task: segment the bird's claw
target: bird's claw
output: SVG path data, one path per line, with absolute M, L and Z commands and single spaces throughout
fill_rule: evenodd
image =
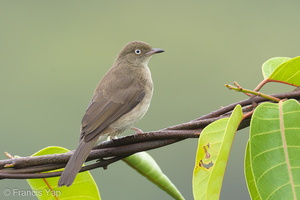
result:
M 135 134 L 140 134 L 144 133 L 143 130 L 140 129 L 135 127 L 131 127 L 131 129 L 135 131 Z

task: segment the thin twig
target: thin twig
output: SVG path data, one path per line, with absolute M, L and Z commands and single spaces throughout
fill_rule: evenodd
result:
M 235 87 L 228 84 L 225 85 L 228 89 L 233 90 L 234 90 L 238 92 L 242 92 L 249 96 L 251 96 L 248 94 L 256 95 L 254 96 L 259 96 L 274 102 L 278 102 L 281 100 L 278 98 L 274 97 L 270 95 L 265 94 L 260 92 L 255 91 L 246 89 L 239 86 Z

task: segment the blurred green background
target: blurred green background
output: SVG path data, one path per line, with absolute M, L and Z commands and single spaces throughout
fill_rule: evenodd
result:
M 132 40 L 143 40 L 155 47 L 165 49 L 165 53 L 155 56 L 149 63 L 155 86 L 154 96 L 149 111 L 136 126 L 146 131 L 157 130 L 162 128 L 191 120 L 226 105 L 246 98 L 246 96 L 226 89 L 223 85 L 237 81 L 246 88 L 253 89 L 262 79 L 261 64 L 271 57 L 280 56 L 294 57 L 299 55 L 299 1 L 214 1 L 169 1 L 154 0 L 148 1 L 88 1 L 72 0 L 33 1 L 0 0 L 0 90 L 1 94 L 0 111 L 1 142 L 0 152 L 7 151 L 14 155 L 27 156 L 47 146 L 55 145 L 73 149 L 77 146 L 80 122 L 94 89 L 104 73 L 108 70 L 123 45 Z M 106 170 L 99 169 L 91 171 L 99 186 L 102 199 L 141 199 L 145 200 L 162 199 L 167 200 L 172 198 L 142 177 L 121 161 L 112 165 Z M 193 199 L 191 184 L 197 140 L 192 139 L 148 152 L 153 156 L 164 171 L 187 199 Z M 249 199 L 243 175 L 243 161 L 245 145 L 248 135 L 248 129 L 238 132 L 234 142 L 222 190 L 221 199 Z M 5 197 L 2 193 L 5 188 L 25 190 L 30 189 L 25 180 L 0 180 L 0 199 L 36 199 L 32 197 L 11 196 Z M 264 91 L 268 93 L 281 92 L 292 88 L 279 86 L 279 84 L 270 84 Z M 5 159 L 4 154 L 0 159 Z

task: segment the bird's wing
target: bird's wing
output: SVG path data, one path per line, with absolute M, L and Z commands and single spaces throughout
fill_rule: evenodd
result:
M 105 129 L 112 123 L 125 114 L 131 111 L 138 103 L 142 101 L 145 95 L 145 91 L 137 84 L 133 81 L 129 81 L 115 80 L 116 82 L 110 86 L 102 87 L 106 89 L 104 90 L 100 89 L 96 91 L 90 103 L 82 120 L 81 135 L 81 140 L 83 137 L 86 142 L 89 141 L 99 134 Z M 122 85 L 117 82 L 126 83 Z

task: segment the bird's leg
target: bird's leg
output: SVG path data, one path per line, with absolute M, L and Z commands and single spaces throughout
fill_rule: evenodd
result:
M 144 133 L 143 130 L 140 129 L 135 127 L 131 127 L 131 129 L 135 131 L 135 134 L 140 134 Z

